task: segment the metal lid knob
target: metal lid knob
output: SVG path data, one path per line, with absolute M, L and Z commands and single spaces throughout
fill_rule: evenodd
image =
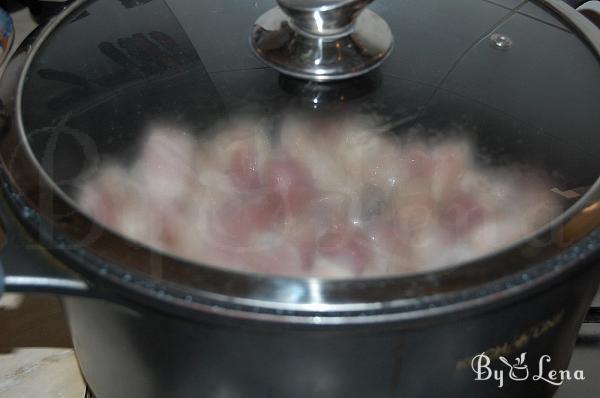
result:
M 352 78 L 366 73 L 379 66 L 390 53 L 393 45 L 393 36 L 387 23 L 379 16 L 365 7 L 374 0 L 278 0 L 279 7 L 272 9 L 258 19 L 252 32 L 251 39 L 252 47 L 259 58 L 269 65 L 284 74 L 299 78 L 317 81 L 328 81 Z

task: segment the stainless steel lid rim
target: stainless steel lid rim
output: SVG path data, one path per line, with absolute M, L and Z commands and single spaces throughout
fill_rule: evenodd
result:
M 0 177 L 2 189 L 22 220 L 50 251 L 75 271 L 83 271 L 95 280 L 99 277 L 99 283 L 108 283 L 108 288 L 130 293 L 143 305 L 155 302 L 208 314 L 248 320 L 316 325 L 366 324 L 388 322 L 415 320 L 485 307 L 491 304 L 502 305 L 505 301 L 556 281 L 567 274 L 589 265 L 592 260 L 600 255 L 600 228 L 576 245 L 549 260 L 533 266 L 524 273 L 512 276 L 470 289 L 434 296 L 375 303 L 331 304 L 287 304 L 254 300 L 214 294 L 209 292 L 195 292 L 184 293 L 181 288 L 169 286 L 163 283 L 154 283 L 121 269 L 116 264 L 109 264 L 80 246 L 74 245 L 61 233 L 48 224 L 38 212 L 26 205 L 22 197 L 9 182 L 4 170 L 0 169 Z M 366 286 L 372 281 L 362 281 Z

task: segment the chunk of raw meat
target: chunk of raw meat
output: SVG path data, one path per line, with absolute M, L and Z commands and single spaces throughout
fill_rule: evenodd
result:
M 269 135 L 263 122 L 248 117 L 215 127 L 200 140 L 175 129 L 155 128 L 148 135 L 134 163 L 129 168 L 109 162 L 81 187 L 77 197 L 81 208 L 97 221 L 137 241 L 198 263 L 243 271 L 298 277 L 348 278 L 422 272 L 469 260 L 501 248 L 532 233 L 555 217 L 562 209 L 550 191 L 549 179 L 542 173 L 514 166 L 490 167 L 476 160 L 473 145 L 465 138 L 448 138 L 443 140 L 401 139 L 390 133 L 375 117 L 357 116 L 337 120 L 290 115 Z M 418 135 L 418 128 L 408 136 Z

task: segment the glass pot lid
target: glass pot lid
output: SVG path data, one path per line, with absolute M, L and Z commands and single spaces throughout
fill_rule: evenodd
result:
M 570 244 L 530 239 L 571 219 L 586 203 L 575 204 L 597 179 L 600 114 L 596 111 L 600 94 L 600 70 L 596 53 L 570 22 L 543 2 L 502 0 L 418 1 L 377 0 L 361 11 L 370 2 L 218 1 L 153 0 L 149 1 L 100 0 L 77 3 L 41 35 L 24 71 L 17 105 L 28 152 L 55 189 L 53 198 L 87 215 L 95 236 L 84 244 L 129 280 L 144 276 L 194 293 L 196 287 L 223 292 L 222 280 L 227 280 L 226 294 L 272 294 L 285 279 L 286 293 L 270 299 L 296 303 L 314 301 L 302 278 L 345 280 L 390 281 L 396 288 L 365 291 L 356 300 L 380 301 L 385 293 L 406 297 L 466 287 L 505 276 Z M 77 211 L 52 217 L 71 238 L 85 229 Z M 339 26 L 328 20 L 330 8 L 353 3 L 350 19 Z M 342 302 L 348 283 L 342 282 L 319 299 Z M 378 23 L 374 37 L 362 25 Z M 291 67 L 281 55 L 297 57 Z M 349 60 L 351 67 L 332 67 Z

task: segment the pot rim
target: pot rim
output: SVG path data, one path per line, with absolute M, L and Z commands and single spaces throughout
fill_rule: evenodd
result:
M 46 26 L 32 44 L 19 77 L 14 100 L 15 124 L 10 133 L 16 140 L 17 148 L 1 148 L 0 152 L 7 174 L 0 177 L 12 180 L 8 197 L 20 220 L 56 256 L 75 270 L 98 278 L 128 293 L 193 310 L 249 319 L 313 324 L 370 323 L 435 315 L 486 304 L 545 283 L 582 263 L 600 247 L 600 230 L 565 242 L 565 231 L 572 220 L 600 204 L 600 178 L 578 202 L 543 228 L 528 237 L 487 255 L 468 262 L 456 264 L 433 272 L 386 277 L 343 280 L 329 280 L 313 278 L 290 278 L 247 273 L 201 265 L 165 254 L 131 241 L 99 225 L 77 209 L 77 205 L 62 191 L 42 168 L 28 144 L 22 114 L 22 94 L 29 68 L 39 49 L 58 25 L 90 0 L 77 0 Z M 600 31 L 583 16 L 560 0 L 540 0 L 542 4 L 558 14 L 575 29 L 600 57 Z M 600 226 L 600 216 L 592 220 L 593 230 Z M 22 172 L 23 163 L 33 168 L 28 175 Z M 71 214 L 66 219 L 63 212 L 55 212 L 56 208 L 69 210 Z M 91 230 L 97 239 L 88 243 Z M 47 200 L 41 206 L 39 197 Z

